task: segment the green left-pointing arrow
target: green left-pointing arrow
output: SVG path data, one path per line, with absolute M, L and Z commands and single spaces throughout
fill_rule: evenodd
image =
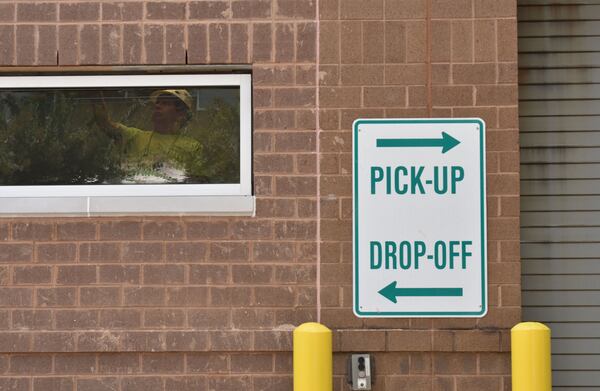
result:
M 441 153 L 445 153 L 459 144 L 461 142 L 445 132 L 441 132 L 441 138 L 437 139 L 414 138 L 404 139 L 377 139 L 376 146 L 380 148 L 393 147 L 442 147 Z
M 397 282 L 394 281 L 382 289 L 378 293 L 380 294 L 392 302 L 397 304 L 397 297 L 425 297 L 446 296 L 444 297 L 453 296 L 463 296 L 463 288 L 397 288 Z

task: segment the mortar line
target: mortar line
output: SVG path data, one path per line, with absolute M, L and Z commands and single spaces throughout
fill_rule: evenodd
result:
M 316 43 L 315 48 L 316 52 L 315 77 L 316 88 L 315 93 L 315 106 L 316 111 L 315 115 L 316 133 L 316 157 L 317 179 L 317 195 L 316 216 L 317 214 L 316 235 L 317 246 L 316 255 L 317 260 L 316 271 L 316 290 L 317 322 L 320 323 L 321 319 L 321 234 L 320 230 L 321 226 L 321 207 L 320 203 L 321 195 L 321 176 L 320 153 L 320 135 L 321 131 L 320 124 L 320 102 L 319 98 L 320 88 L 320 27 L 320 0 L 316 0 L 315 6 L 316 18 Z
M 426 0 L 426 47 L 427 55 L 426 59 L 427 63 L 427 102 L 428 116 L 432 118 L 432 62 L 431 58 L 432 42 L 431 36 L 432 32 L 431 23 L 431 0 Z

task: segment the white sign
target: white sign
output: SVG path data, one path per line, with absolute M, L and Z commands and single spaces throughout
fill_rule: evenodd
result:
M 353 124 L 353 189 L 354 313 L 360 317 L 483 317 L 487 310 L 485 158 L 485 123 L 480 119 L 358 119 Z

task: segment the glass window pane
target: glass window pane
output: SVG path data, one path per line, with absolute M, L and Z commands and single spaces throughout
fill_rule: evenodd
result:
M 161 88 L 44 89 L 0 90 L 0 185 L 165 184 L 187 183 L 194 184 L 240 184 L 240 87 L 166 87 Z

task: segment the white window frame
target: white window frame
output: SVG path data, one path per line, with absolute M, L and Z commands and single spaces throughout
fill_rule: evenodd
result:
M 20 216 L 29 214 L 36 215 L 113 215 L 214 214 L 254 215 L 255 199 L 252 193 L 252 85 L 251 74 L 163 74 L 121 75 L 105 74 L 107 75 L 0 76 L 0 90 L 29 88 L 34 89 L 63 88 L 149 87 L 183 87 L 236 86 L 240 88 L 240 184 L 193 184 L 111 185 L 27 186 L 0 186 L 0 215 L 11 215 Z

